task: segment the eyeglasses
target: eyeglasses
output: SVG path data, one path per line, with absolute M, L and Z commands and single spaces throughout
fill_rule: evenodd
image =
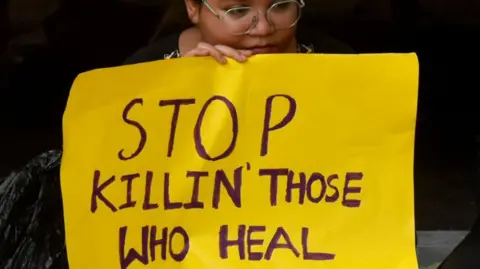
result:
M 202 0 L 203 4 L 219 19 L 223 20 L 226 26 L 231 33 L 235 35 L 242 35 L 250 33 L 257 25 L 259 21 L 262 12 L 256 10 L 251 7 L 242 6 L 234 7 L 225 11 L 216 11 L 208 2 L 208 0 Z M 272 27 L 276 30 L 288 29 L 296 25 L 300 18 L 302 9 L 305 5 L 304 0 L 285 0 L 273 3 L 265 14 L 265 17 L 271 27 Z

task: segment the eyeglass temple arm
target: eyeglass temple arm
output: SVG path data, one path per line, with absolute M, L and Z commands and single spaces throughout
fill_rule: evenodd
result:
M 202 0 L 202 3 L 214 14 L 217 18 L 221 18 L 220 14 L 210 6 L 207 0 Z M 302 1 L 304 0 L 300 0 Z

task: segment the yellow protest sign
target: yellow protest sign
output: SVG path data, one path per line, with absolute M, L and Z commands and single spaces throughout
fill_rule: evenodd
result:
M 387 55 L 273 55 L 255 56 L 245 64 L 230 63 L 224 66 L 209 58 L 175 59 L 92 71 L 79 76 L 73 85 L 64 117 L 64 152 L 61 174 L 69 265 L 71 269 L 139 269 L 143 268 L 220 269 L 258 268 L 267 269 L 317 268 L 340 269 L 411 269 L 417 267 L 414 243 L 413 153 L 417 100 L 418 64 L 415 54 Z

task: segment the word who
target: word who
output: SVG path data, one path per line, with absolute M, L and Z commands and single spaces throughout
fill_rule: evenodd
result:
M 133 248 L 129 249 L 127 254 L 125 250 L 127 233 L 129 228 L 126 226 L 119 228 L 119 245 L 120 269 L 127 269 L 135 260 L 145 265 L 146 265 L 157 260 L 157 252 L 161 253 L 159 259 L 165 261 L 168 257 L 177 262 L 183 261 L 186 257 L 190 248 L 190 239 L 185 229 L 179 226 L 175 227 L 169 231 L 169 229 L 165 227 L 160 230 L 154 225 L 150 226 L 143 226 L 141 230 L 141 252 L 138 251 Z M 180 237 L 183 241 L 182 249 L 179 251 L 174 250 L 173 241 L 175 237 Z

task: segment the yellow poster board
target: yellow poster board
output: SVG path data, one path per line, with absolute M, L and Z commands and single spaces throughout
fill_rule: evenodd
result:
M 414 241 L 413 157 L 418 81 L 418 62 L 415 54 L 387 55 L 307 55 L 255 56 L 245 64 L 230 62 L 223 67 L 210 58 L 176 59 L 92 71 L 79 76 L 73 85 L 64 117 L 64 152 L 61 175 L 69 265 L 71 269 L 131 269 L 154 268 L 183 269 L 314 269 L 417 269 Z

